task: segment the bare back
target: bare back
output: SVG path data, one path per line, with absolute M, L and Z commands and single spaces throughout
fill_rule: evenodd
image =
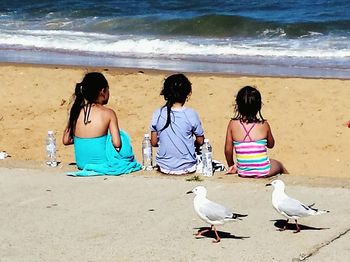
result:
M 117 117 L 114 111 L 102 105 L 98 104 L 92 104 L 91 108 L 89 113 L 84 111 L 84 108 L 81 109 L 79 116 L 77 120 L 74 135 L 81 138 L 91 138 L 98 137 L 106 135 L 109 131 L 112 137 L 113 145 L 117 148 L 121 147 L 120 139 L 118 122 Z M 66 129 L 63 138 L 63 144 L 67 145 L 73 143 L 73 140 L 69 136 L 69 131 L 70 130 Z M 84 123 L 84 115 L 87 119 L 87 124 Z M 85 110 L 89 110 L 86 108 L 85 106 Z
M 76 123 L 75 136 L 83 138 L 90 138 L 102 136 L 107 134 L 109 129 L 109 125 L 111 120 L 109 109 L 101 105 L 93 104 L 90 111 L 88 118 L 88 122 L 86 125 L 84 122 L 84 109 L 81 109 L 79 116 Z
M 241 142 L 242 141 L 255 141 L 263 139 L 267 139 L 267 147 L 272 148 L 274 144 L 274 140 L 271 131 L 270 127 L 267 121 L 266 121 L 259 123 L 243 123 L 238 120 L 231 120 L 229 126 L 229 131 L 231 134 L 232 140 L 235 141 Z
M 238 120 L 234 120 L 231 122 L 232 130 L 231 128 L 232 134 L 232 136 L 233 140 L 238 141 L 246 141 L 248 138 L 248 142 L 251 138 L 251 140 L 256 140 L 265 139 L 267 136 L 267 127 L 265 123 L 253 123 L 245 124 L 247 123 L 242 123 Z

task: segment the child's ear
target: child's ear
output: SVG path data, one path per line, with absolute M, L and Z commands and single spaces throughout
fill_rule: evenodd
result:
M 105 95 L 108 89 L 108 87 L 104 88 L 100 91 L 100 93 L 101 95 Z
M 191 97 L 192 93 L 192 91 L 187 95 L 187 99 L 185 100 L 187 100 Z

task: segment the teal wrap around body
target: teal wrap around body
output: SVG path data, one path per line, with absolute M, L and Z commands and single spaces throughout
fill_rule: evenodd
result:
M 68 175 L 75 176 L 82 176 L 115 175 L 128 174 L 140 170 L 141 166 L 135 159 L 129 136 L 124 130 L 120 130 L 121 145 L 122 145 L 119 151 L 115 149 L 112 142 L 112 138 L 110 134 L 104 136 L 92 138 L 86 138 L 74 137 L 74 146 L 76 163 L 80 171 L 74 172 L 69 172 Z

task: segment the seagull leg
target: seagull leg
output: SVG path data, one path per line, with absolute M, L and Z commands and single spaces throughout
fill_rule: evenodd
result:
M 195 234 L 194 234 L 196 238 L 200 237 L 204 237 L 202 234 L 207 232 L 211 230 L 212 230 L 213 227 L 212 224 L 210 229 L 206 229 L 198 232 Z
M 213 240 L 213 243 L 219 243 L 221 239 L 220 238 L 215 227 L 215 226 L 212 225 L 212 228 L 214 228 L 214 231 L 217 238 L 215 239 L 217 240 Z
M 298 224 L 296 219 L 295 218 L 296 229 L 297 230 L 293 232 L 296 233 L 300 232 L 300 228 Z
M 278 231 L 285 231 L 286 228 L 288 224 L 289 220 L 290 219 L 287 219 L 285 224 L 283 228 L 278 229 Z

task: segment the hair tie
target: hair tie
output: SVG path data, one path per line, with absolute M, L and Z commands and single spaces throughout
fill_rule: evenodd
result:
M 82 83 L 77 83 L 76 86 L 75 91 L 75 95 L 78 96 L 83 96 L 83 88 Z

